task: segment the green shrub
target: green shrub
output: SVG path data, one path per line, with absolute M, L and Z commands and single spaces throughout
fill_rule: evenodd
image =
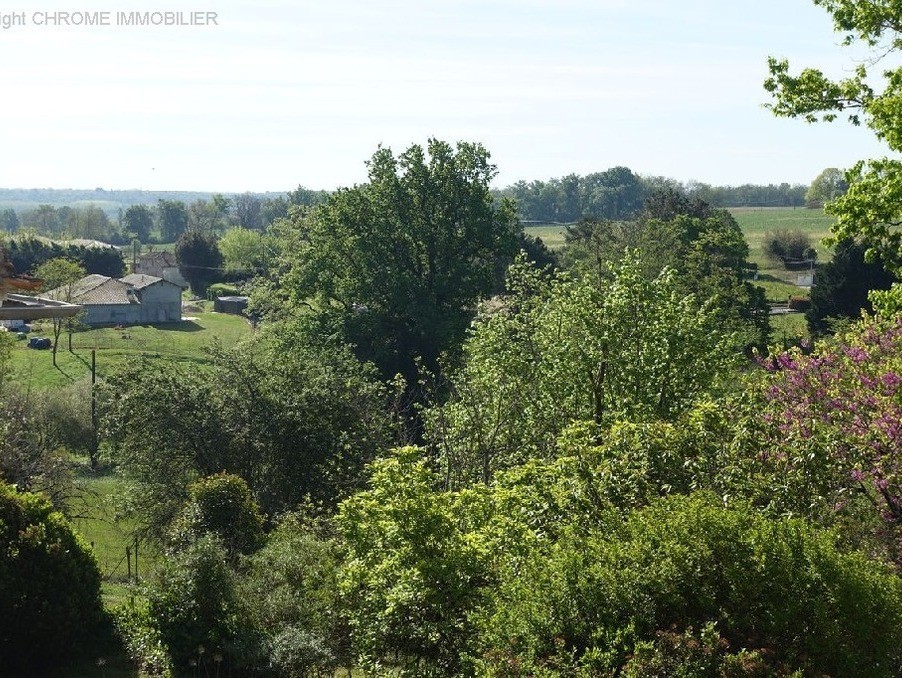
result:
M 785 229 L 765 232 L 763 244 L 764 253 L 772 260 L 781 262 L 785 265 L 789 263 L 816 259 L 816 251 L 812 248 L 809 234 L 801 230 L 795 229 L 791 230 Z
M 172 669 L 167 649 L 164 644 L 160 632 L 150 615 L 146 601 L 135 605 L 123 605 L 113 611 L 114 620 L 117 632 L 132 660 L 137 664 L 142 675 L 157 676 L 168 678 L 172 675 Z
M 61 448 L 74 452 L 88 454 L 93 450 L 93 425 L 91 415 L 91 384 L 87 378 L 68 386 L 54 389 L 48 389 L 33 395 L 32 408 L 34 412 L 34 426 L 40 431 L 45 448 Z
M 217 283 L 210 285 L 207 289 L 207 297 L 211 300 L 221 296 L 236 296 L 240 295 L 240 291 L 238 287 L 225 283 Z
M 17 492 L 13 486 L 0 482 L 0 666 L 3 671 L 34 671 L 56 665 L 80 653 L 83 645 L 99 628 L 103 618 L 100 596 L 100 574 L 92 554 L 76 535 L 70 523 L 43 496 Z
M 354 496 L 343 502 L 337 519 L 349 551 L 342 573 L 341 585 L 349 611 L 349 618 L 358 659 L 367 670 L 377 670 L 386 663 L 394 665 L 402 676 L 460 675 L 460 656 L 472 638 L 472 627 L 467 618 L 482 598 L 481 583 L 485 578 L 486 555 L 467 533 L 471 492 L 432 492 L 437 479 L 417 448 L 402 448 L 386 459 L 373 463 L 372 489 Z
M 239 587 L 245 613 L 263 639 L 263 651 L 267 664 L 277 675 L 286 677 L 305 676 L 318 670 L 330 676 L 340 662 L 346 665 L 350 661 L 349 632 L 344 622 L 338 588 L 338 577 L 342 556 L 340 545 L 334 538 L 318 534 L 316 529 L 296 513 L 283 519 L 279 526 L 270 534 L 266 545 L 243 562 L 244 575 Z
M 216 657 L 230 668 L 237 668 L 254 662 L 251 656 L 257 640 L 244 620 L 235 593 L 235 574 L 229 566 L 227 553 L 217 538 L 208 533 L 167 561 L 158 573 L 157 580 L 148 590 L 149 614 L 176 671 L 181 671 L 193 666 L 203 665 L 209 668 Z
M 239 554 L 248 554 L 260 547 L 264 540 L 263 527 L 264 519 L 247 484 L 241 477 L 225 472 L 200 479 L 189 487 L 190 499 L 170 530 L 172 541 L 176 547 L 183 547 L 207 533 L 211 533 L 219 539 L 233 561 Z
M 476 635 L 483 644 L 475 662 L 478 672 L 500 674 L 517 665 L 516 676 L 537 673 L 599 675 L 641 665 L 664 666 L 676 656 L 723 666 L 757 665 L 765 661 L 773 673 L 797 669 L 812 675 L 855 676 L 897 676 L 902 669 L 902 583 L 892 571 L 858 553 L 839 553 L 834 535 L 796 520 L 771 520 L 747 508 L 725 509 L 713 495 L 671 497 L 630 514 L 624 524 L 612 523 L 602 530 L 574 530 L 556 543 L 535 551 L 529 561 L 510 571 L 492 594 L 491 612 L 481 616 Z M 707 649 L 687 654 L 691 629 L 708 629 Z

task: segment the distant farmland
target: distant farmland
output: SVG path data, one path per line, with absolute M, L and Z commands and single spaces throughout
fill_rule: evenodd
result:
M 812 247 L 816 249 L 819 262 L 829 261 L 833 253 L 820 242 L 828 235 L 834 219 L 819 209 L 775 207 L 743 207 L 729 209 L 740 226 L 750 247 L 749 262 L 757 264 L 759 271 L 758 284 L 762 285 L 770 301 L 785 301 L 788 296 L 799 293 L 795 284 L 798 273 L 789 271 L 765 257 L 763 250 L 764 237 L 768 231 L 781 230 L 800 230 L 810 235 Z M 539 238 L 552 250 L 563 249 L 565 224 L 554 225 L 528 226 L 524 230 L 529 234 Z

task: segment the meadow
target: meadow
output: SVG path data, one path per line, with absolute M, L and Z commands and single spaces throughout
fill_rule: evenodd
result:
M 52 356 L 50 350 L 36 350 L 27 348 L 27 341 L 19 341 L 13 351 L 12 362 L 14 379 L 35 388 L 49 388 L 67 385 L 89 376 L 91 371 L 91 351 L 95 349 L 97 377 L 101 378 L 122 364 L 138 356 L 154 360 L 204 364 L 203 348 L 216 340 L 225 346 L 230 346 L 251 335 L 252 330 L 247 320 L 241 316 L 202 311 L 175 323 L 118 328 L 108 327 L 76 332 L 72 335 L 72 353 L 68 349 L 68 335 L 64 332 L 60 336 L 56 368 L 52 363 Z M 49 325 L 35 325 L 30 336 L 53 336 Z
M 797 286 L 798 272 L 788 271 L 764 255 L 764 236 L 768 231 L 783 230 L 799 230 L 808 234 L 821 262 L 829 261 L 832 254 L 831 250 L 823 245 L 822 241 L 828 234 L 834 219 L 819 209 L 793 208 L 770 208 L 741 207 L 729 209 L 744 233 L 750 249 L 749 261 L 758 266 L 757 284 L 765 290 L 768 300 L 775 303 L 787 301 L 788 297 L 806 293 Z M 541 239 L 552 251 L 564 248 L 564 225 L 527 226 L 526 232 Z M 782 326 L 788 323 L 794 331 L 798 321 L 780 321 L 776 324 Z

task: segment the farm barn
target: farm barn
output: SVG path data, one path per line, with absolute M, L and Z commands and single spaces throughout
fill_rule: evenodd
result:
M 176 322 L 181 319 L 181 298 L 182 288 L 178 285 L 158 277 L 140 274 L 132 274 L 119 279 L 95 274 L 87 276 L 67 287 L 58 288 L 47 293 L 49 298 L 69 301 L 84 308 L 83 323 L 91 326 L 149 324 Z

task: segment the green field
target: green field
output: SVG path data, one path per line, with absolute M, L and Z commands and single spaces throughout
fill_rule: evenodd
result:
M 541 239 L 548 248 L 552 250 L 559 250 L 563 248 L 565 243 L 564 236 L 564 231 L 565 225 L 548 225 L 544 226 L 535 226 L 525 227 L 524 231 L 528 234 Z
M 133 583 L 136 576 L 144 578 L 155 570 L 157 562 L 155 551 L 141 540 L 138 544 L 137 572 L 134 557 L 134 531 L 137 525 L 134 521 L 125 519 L 120 514 L 119 503 L 127 487 L 122 479 L 110 473 L 92 474 L 85 463 L 76 477 L 74 497 L 69 503 L 68 510 L 79 533 L 92 548 L 104 581 L 103 591 L 105 599 L 108 603 L 122 602 L 129 594 L 128 583 Z
M 744 234 L 750 248 L 749 262 L 757 264 L 759 273 L 756 283 L 764 289 L 768 299 L 773 302 L 784 302 L 791 296 L 808 293 L 797 286 L 798 272 L 788 271 L 765 256 L 763 250 L 764 237 L 768 231 L 783 230 L 800 230 L 809 234 L 812 246 L 818 251 L 818 262 L 829 261 L 832 255 L 831 251 L 822 244 L 822 240 L 827 236 L 834 219 L 819 209 L 793 208 L 750 208 L 742 207 L 729 210 L 736 219 Z M 528 226 L 524 232 L 539 238 L 552 250 L 561 250 L 564 245 L 564 225 Z
M 800 230 L 810 235 L 812 245 L 817 251 L 819 261 L 828 261 L 832 252 L 820 242 L 828 235 L 835 218 L 825 214 L 819 209 L 793 208 L 731 208 L 730 211 L 736 219 L 742 230 L 750 247 L 750 260 L 764 270 L 774 266 L 764 255 L 763 250 L 764 235 L 769 231 L 780 230 Z
M 204 363 L 202 348 L 217 340 L 228 347 L 251 335 L 252 330 L 247 320 L 240 316 L 210 312 L 201 312 L 182 322 L 150 326 L 132 326 L 121 329 L 102 328 L 73 333 L 73 352 L 68 352 L 68 336 L 64 332 L 60 337 L 57 358 L 58 367 L 53 367 L 51 351 L 28 349 L 26 340 L 18 342 L 12 356 L 14 378 L 38 388 L 55 387 L 69 384 L 89 376 L 91 365 L 91 351 L 96 349 L 96 368 L 99 379 L 118 366 L 138 356 L 166 361 Z M 53 336 L 49 328 L 36 326 L 30 336 Z

